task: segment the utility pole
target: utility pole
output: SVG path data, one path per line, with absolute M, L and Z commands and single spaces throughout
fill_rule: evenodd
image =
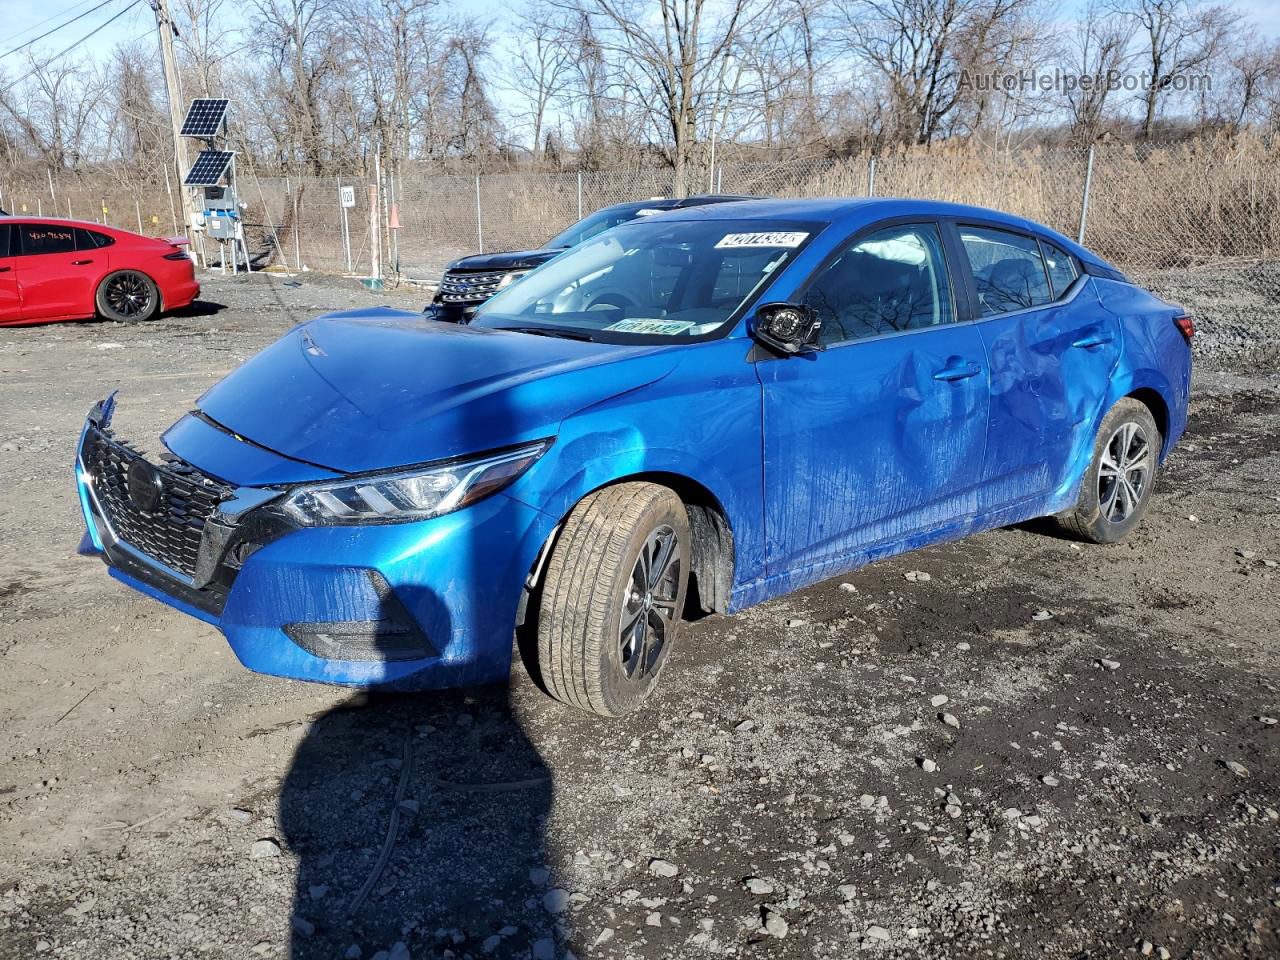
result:
M 190 242 L 194 243 L 193 228 L 193 218 L 187 193 L 182 184 L 187 172 L 188 163 L 185 140 L 180 133 L 183 117 L 183 102 L 175 57 L 173 39 L 175 31 L 169 11 L 168 0 L 151 0 L 152 8 L 156 15 L 174 148 L 174 160 L 179 187 L 182 192 L 182 207 L 184 214 L 184 230 Z

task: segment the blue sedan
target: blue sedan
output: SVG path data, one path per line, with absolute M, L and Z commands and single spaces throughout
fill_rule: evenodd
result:
M 525 631 L 536 680 L 563 702 L 607 716 L 631 711 L 653 690 L 690 611 L 733 612 L 888 555 L 1037 517 L 1055 515 L 1072 536 L 1103 545 L 1124 538 L 1142 518 L 1160 467 L 1186 426 L 1193 321 L 1069 239 L 1033 222 L 984 209 L 918 200 L 757 200 L 681 210 L 613 228 L 540 267 L 487 302 L 470 325 L 457 326 L 386 308 L 325 315 L 295 328 L 210 390 L 164 436 L 165 458 L 153 463 L 111 430 L 112 397 L 89 414 L 75 470 L 87 529 L 82 551 L 102 555 L 116 579 L 220 628 L 243 663 L 253 670 L 306 680 L 410 690 L 502 680 L 511 668 L 514 632 Z

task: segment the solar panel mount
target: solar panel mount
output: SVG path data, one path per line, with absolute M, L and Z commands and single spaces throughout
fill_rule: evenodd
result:
M 184 181 L 184 186 L 212 186 L 217 184 L 226 172 L 232 160 L 234 153 L 230 151 L 208 150 L 201 150 Z
M 229 101 L 228 99 L 200 98 L 192 101 L 180 131 L 181 136 L 205 139 L 216 137 L 223 124 Z

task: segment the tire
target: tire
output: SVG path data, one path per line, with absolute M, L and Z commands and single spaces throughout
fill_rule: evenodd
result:
M 1124 538 L 1138 525 L 1148 504 L 1157 474 L 1162 438 L 1150 409 L 1134 398 L 1124 398 L 1117 402 L 1104 418 L 1099 429 L 1091 462 L 1083 477 L 1077 505 L 1072 511 L 1058 515 L 1058 522 L 1065 531 L 1085 541 L 1100 544 L 1114 543 Z M 1124 483 L 1119 479 L 1123 475 L 1129 482 Z
M 160 293 L 154 281 L 145 274 L 134 270 L 120 270 L 107 275 L 99 284 L 95 297 L 96 308 L 99 315 L 109 320 L 122 323 L 143 322 L 153 319 L 159 312 L 161 305 Z
M 672 490 L 652 483 L 630 482 L 604 488 L 585 497 L 568 516 L 549 559 L 538 614 L 537 659 L 543 685 L 554 699 L 586 711 L 609 717 L 619 716 L 637 708 L 653 689 L 676 641 L 687 591 L 692 553 L 690 526 L 683 503 Z M 661 559 L 669 544 L 668 563 L 645 585 L 637 583 L 651 558 Z

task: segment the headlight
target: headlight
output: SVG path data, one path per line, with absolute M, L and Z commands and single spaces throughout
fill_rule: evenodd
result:
M 500 490 L 528 469 L 550 446 L 551 440 L 544 440 L 495 454 L 458 460 L 433 467 L 301 487 L 289 494 L 282 504 L 285 512 L 299 523 L 311 526 L 319 525 L 397 522 L 426 519 L 454 511 Z
M 498 283 L 496 289 L 499 291 L 503 290 L 510 286 L 529 273 L 531 270 L 522 270 L 508 273 L 503 276 Z

